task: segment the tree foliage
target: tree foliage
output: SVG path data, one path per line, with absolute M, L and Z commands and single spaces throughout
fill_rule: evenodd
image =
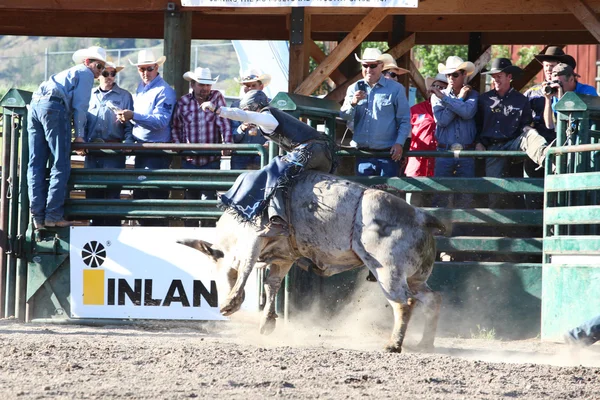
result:
M 419 71 L 424 77 L 434 77 L 438 72 L 438 63 L 445 63 L 447 58 L 450 56 L 458 56 L 467 61 L 468 51 L 468 47 L 463 45 L 418 45 L 413 48 L 413 55 L 419 66 L 420 64 Z

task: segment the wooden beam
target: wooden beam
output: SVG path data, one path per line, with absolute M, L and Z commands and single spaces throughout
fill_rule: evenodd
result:
M 389 13 L 388 9 L 377 8 L 368 13 L 351 32 L 332 52 L 307 78 L 295 91 L 295 93 L 309 95 L 329 76 L 352 51 L 358 44 L 362 42 L 374 26 L 383 20 Z
M 488 15 L 411 15 L 407 16 L 407 30 L 415 32 L 484 32 L 507 31 L 581 31 L 583 26 L 575 16 L 568 14 L 552 14 L 536 15 L 535 18 L 527 14 L 516 14 L 498 16 L 490 19 Z
M 166 62 L 163 68 L 163 77 L 174 89 L 178 98 L 189 92 L 189 83 L 183 79 L 183 74 L 190 69 L 191 32 L 192 16 L 191 12 L 171 11 L 164 12 L 164 54 L 169 62 Z
M 468 77 L 467 78 L 467 82 L 471 82 L 475 83 L 475 79 L 478 85 L 472 85 L 475 89 L 481 93 L 485 87 L 485 78 L 480 73 L 486 65 L 490 62 L 492 54 L 492 48 L 488 45 L 483 45 L 483 51 L 479 57 L 473 62 L 475 66 L 475 72 Z
M 594 10 L 583 0 L 569 0 L 565 2 L 565 3 L 575 16 L 587 29 L 596 39 L 600 43 L 600 20 L 598 16 Z
M 315 42 L 311 40 L 310 43 L 310 55 L 314 60 L 317 64 L 321 64 L 325 60 L 327 56 L 326 55 Z M 336 86 L 345 82 L 347 78 L 337 69 L 331 73 L 330 77 L 332 82 L 334 82 Z
M 329 93 L 325 98 L 339 102 L 341 102 L 345 97 L 348 86 L 349 86 L 357 81 L 362 78 L 362 72 L 359 72 L 350 78 L 345 82 L 341 85 L 337 86 L 336 89 Z M 412 49 L 415 41 L 415 34 L 411 34 L 411 35 L 395 46 L 387 51 L 390 55 L 396 59 L 400 57 Z
M 498 44 L 527 44 L 527 45 L 539 43 L 570 44 L 598 44 L 598 42 L 590 32 L 586 31 L 581 31 L 577 32 L 482 32 L 482 43 L 487 45 Z M 467 45 L 469 41 L 469 33 L 447 32 L 443 33 L 435 32 L 418 32 L 416 39 L 416 45 L 441 45 L 454 44 Z M 326 40 L 319 35 L 315 35 L 315 40 Z
M 541 63 L 535 59 L 532 59 L 528 65 L 523 68 L 523 72 L 519 78 L 512 81 L 512 85 L 515 89 L 520 91 L 523 87 L 541 71 L 543 67 Z M 545 53 L 549 45 L 545 46 L 541 53 Z M 562 48 L 563 46 L 559 46 Z
M 420 73 L 417 67 L 411 59 L 410 64 L 410 76 L 414 85 L 417 89 L 422 95 L 426 99 L 427 97 L 427 90 L 426 83 L 424 77 Z
M 311 16 L 305 12 L 305 8 L 300 7 L 295 8 L 290 17 L 290 42 L 289 65 L 289 73 L 288 90 L 291 94 L 308 76 L 309 68 L 310 44 L 313 43 L 310 36 Z

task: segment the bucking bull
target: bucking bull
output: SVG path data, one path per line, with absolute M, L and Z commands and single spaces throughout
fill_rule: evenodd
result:
M 392 308 L 394 316 L 394 325 L 390 341 L 385 350 L 400 353 L 412 310 L 416 303 L 422 306 L 426 316 L 423 337 L 417 348 L 430 351 L 433 347 L 441 300 L 440 294 L 432 291 L 426 282 L 432 271 L 436 253 L 435 242 L 432 232 L 436 230 L 445 231 L 442 223 L 434 217 L 410 205 L 398 196 L 327 174 L 309 171 L 302 174 L 290 190 L 290 207 L 291 237 L 259 237 L 254 227 L 241 223 L 230 213 L 225 213 L 217 223 L 218 238 L 213 244 L 201 240 L 187 239 L 178 242 L 196 249 L 208 256 L 217 264 L 217 270 L 226 275 L 230 291 L 220 309 L 223 315 L 231 315 L 239 309 L 244 299 L 244 287 L 253 267 L 270 267 L 270 273 L 265 283 L 266 305 L 260 321 L 260 332 L 267 335 L 274 330 L 276 322 L 275 297 L 285 276 L 295 261 L 304 257 L 310 259 L 324 277 L 365 266 L 373 273 Z

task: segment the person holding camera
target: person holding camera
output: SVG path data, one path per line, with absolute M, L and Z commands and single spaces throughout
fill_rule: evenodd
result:
M 574 72 L 573 67 L 565 63 L 559 63 L 552 69 L 552 81 L 542 83 L 545 100 L 544 119 L 546 127 L 553 130 L 555 129 L 555 123 L 554 106 L 566 92 L 571 91 L 580 94 L 598 96 L 597 92 L 592 86 L 580 83 L 576 80 L 580 76 Z
M 366 48 L 361 59 L 355 53 L 355 57 L 362 66 L 362 73 L 363 79 L 348 87 L 345 100 L 340 112 L 341 118 L 354 122 L 354 132 L 352 145 L 363 150 L 375 152 L 389 152 L 391 157 L 380 158 L 376 157 L 356 158 L 356 175 L 361 176 L 373 176 L 398 177 L 404 144 L 410 133 L 410 110 L 404 86 L 393 80 L 385 78 L 383 74 L 384 60 L 381 51 L 375 48 Z

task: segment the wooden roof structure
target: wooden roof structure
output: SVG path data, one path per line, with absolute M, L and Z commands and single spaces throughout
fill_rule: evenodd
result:
M 343 70 L 343 63 L 364 40 L 387 41 L 390 47 L 389 53 L 399 60 L 399 65 L 410 69 L 413 82 L 422 90 L 422 79 L 406 55 L 415 44 L 469 44 L 469 59 L 481 68 L 489 59 L 489 47 L 493 44 L 598 44 L 600 40 L 600 0 L 420 0 L 417 8 L 306 7 L 242 8 L 182 7 L 180 0 L 18 0 L 0 0 L 0 30 L 7 35 L 135 38 L 165 38 L 165 52 L 177 64 L 165 71 L 165 79 L 183 88 L 186 84 L 180 77 L 189 67 L 189 41 L 197 39 L 290 40 L 290 91 L 310 95 L 326 78 L 331 78 L 338 86 L 328 97 L 339 100 L 348 84 L 356 77 Z M 339 45 L 328 55 L 323 54 L 313 41 L 336 41 Z M 539 64 L 527 68 L 527 79 L 539 72 Z M 309 74 L 308 58 L 313 58 L 320 65 Z M 166 78 L 172 72 L 172 80 Z

